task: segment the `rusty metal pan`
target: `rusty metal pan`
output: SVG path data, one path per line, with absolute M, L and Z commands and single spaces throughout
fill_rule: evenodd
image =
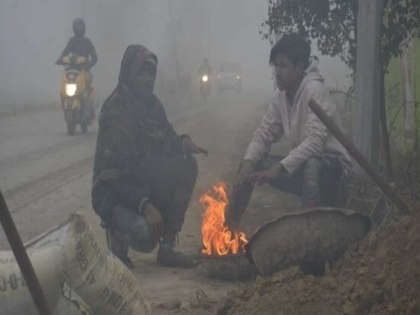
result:
M 254 264 L 261 275 L 266 276 L 291 266 L 317 264 L 333 261 L 342 256 L 351 242 L 360 240 L 369 232 L 371 225 L 369 217 L 347 209 L 322 207 L 284 215 L 260 228 L 252 237 L 246 248 L 246 254 L 250 262 Z

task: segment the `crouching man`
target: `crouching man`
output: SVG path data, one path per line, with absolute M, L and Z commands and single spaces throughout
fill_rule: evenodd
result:
M 331 134 L 307 105 L 312 98 L 318 103 L 329 117 L 341 128 L 341 122 L 337 108 L 330 98 L 328 91 L 325 87 L 316 62 L 310 59 L 310 45 L 302 38 L 294 34 L 283 36 L 279 42 L 272 48 L 270 55 L 270 63 L 274 69 L 278 88 L 275 92 L 271 103 L 259 127 L 255 132 L 242 161 L 226 215 L 227 222 L 232 228 L 237 226 L 249 202 L 255 184 L 259 185 L 268 184 L 282 191 L 300 196 L 302 210 L 319 206 L 339 206 L 341 196 L 340 189 L 343 176 L 347 174 L 351 167 L 351 161 L 347 151 Z M 286 157 L 268 155 L 272 144 L 279 141 L 284 134 L 287 138 L 290 148 L 290 153 Z

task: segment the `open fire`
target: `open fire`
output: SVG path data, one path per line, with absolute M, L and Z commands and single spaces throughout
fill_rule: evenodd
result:
M 225 222 L 225 211 L 228 204 L 229 203 L 226 191 L 226 183 L 219 183 L 214 186 L 212 190 L 202 195 L 200 201 L 205 210 L 203 215 L 202 230 L 203 245 L 202 254 L 222 256 L 243 253 L 244 251 L 244 247 L 248 242 L 245 233 L 241 232 L 231 231 L 227 226 Z

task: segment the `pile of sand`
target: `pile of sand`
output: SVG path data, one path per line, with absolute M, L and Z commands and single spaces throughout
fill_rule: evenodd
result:
M 217 314 L 276 315 L 307 315 L 334 315 L 338 314 L 355 315 L 420 314 L 420 206 L 416 206 L 412 215 L 403 218 L 397 223 L 388 227 L 382 231 L 369 234 L 363 241 L 357 244 L 353 244 L 342 259 L 331 266 L 327 266 L 325 275 L 320 277 L 302 274 L 299 268 L 294 267 L 275 274 L 267 278 L 257 278 L 251 286 L 242 285 L 225 300 L 219 303 Z

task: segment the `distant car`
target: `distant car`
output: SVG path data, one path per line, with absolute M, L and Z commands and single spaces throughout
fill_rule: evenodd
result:
M 242 87 L 242 71 L 240 65 L 237 63 L 227 62 L 221 64 L 219 70 L 217 83 L 218 93 L 222 93 L 227 90 L 235 90 L 240 94 Z

